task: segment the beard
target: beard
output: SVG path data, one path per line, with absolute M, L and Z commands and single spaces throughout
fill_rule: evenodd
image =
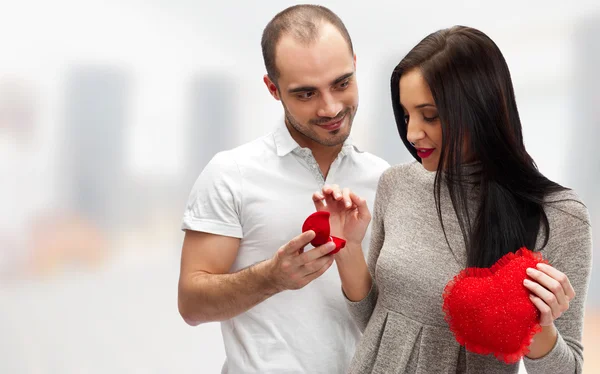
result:
M 308 120 L 308 124 L 302 124 L 293 117 L 283 102 L 282 102 L 284 109 L 286 122 L 291 126 L 299 133 L 305 137 L 323 146 L 336 146 L 344 143 L 349 136 L 356 110 L 355 108 L 353 111 L 351 107 L 347 107 L 343 110 L 334 118 L 326 117 Z M 347 126 L 339 129 L 328 132 L 328 136 L 322 136 L 313 128 L 321 124 L 331 122 L 335 122 L 343 118 L 347 122 Z

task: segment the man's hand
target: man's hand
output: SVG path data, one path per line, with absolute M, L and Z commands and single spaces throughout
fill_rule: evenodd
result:
M 336 246 L 330 242 L 315 248 L 304 253 L 303 248 L 313 240 L 315 236 L 314 231 L 309 230 L 294 238 L 279 249 L 273 258 L 263 263 L 265 273 L 268 278 L 279 291 L 299 289 L 305 286 L 309 283 L 323 274 L 330 267 L 333 262 L 333 256 L 328 255 Z

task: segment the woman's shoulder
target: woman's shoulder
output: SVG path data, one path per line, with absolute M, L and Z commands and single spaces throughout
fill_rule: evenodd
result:
M 410 162 L 393 165 L 384 172 L 381 177 L 380 182 L 387 185 L 394 185 L 410 183 L 417 181 L 433 181 L 435 177 L 435 172 L 428 171 L 417 161 Z
M 544 207 L 548 220 L 549 235 L 546 248 L 544 248 L 544 256 L 556 267 L 567 274 L 572 281 L 585 282 L 590 272 L 592 253 L 592 229 L 587 207 L 574 190 L 565 190 L 551 193 L 546 197 Z
M 569 219 L 569 218 L 577 220 L 588 225 L 590 224 L 590 219 L 587 207 L 578 194 L 573 189 L 567 189 L 551 193 L 546 196 L 544 206 L 549 219 Z

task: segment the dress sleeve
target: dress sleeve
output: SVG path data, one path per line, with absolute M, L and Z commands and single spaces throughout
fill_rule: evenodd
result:
M 576 293 L 575 298 L 570 302 L 569 309 L 554 322 L 559 335 L 554 348 L 546 356 L 536 359 L 523 358 L 528 374 L 577 373 L 582 373 L 583 367 L 583 355 L 582 336 L 585 304 L 590 278 L 592 259 L 592 239 L 590 219 L 586 206 L 576 197 L 572 197 L 568 200 L 548 203 L 546 210 L 550 226 L 549 239 L 547 245 L 541 252 L 553 267 L 567 275 Z
M 375 199 L 373 217 L 371 224 L 371 240 L 367 257 L 367 265 L 372 278 L 372 286 L 366 297 L 359 301 L 350 301 L 346 296 L 346 302 L 350 313 L 361 331 L 364 331 L 372 314 L 376 304 L 378 296 L 377 280 L 375 274 L 376 266 L 380 252 L 384 242 L 385 234 L 384 220 L 386 203 L 389 198 L 387 184 L 387 172 L 384 172 L 380 178 L 377 189 Z

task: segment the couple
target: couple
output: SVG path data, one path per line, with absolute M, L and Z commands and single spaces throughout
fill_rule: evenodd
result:
M 470 353 L 457 343 L 444 320 L 441 297 L 445 284 L 465 266 L 488 267 L 505 254 L 524 246 L 542 252 L 552 265 L 529 270 L 531 301 L 539 310 L 542 329 L 535 337 L 524 360 L 529 373 L 580 373 L 582 369 L 582 337 L 584 304 L 591 270 L 591 230 L 587 210 L 575 193 L 542 176 L 526 151 L 508 66 L 495 43 L 479 30 L 458 26 L 429 34 L 400 61 L 391 76 L 392 105 L 401 140 L 417 161 L 395 167 L 353 145 L 349 136 L 358 103 L 355 55 L 350 37 L 342 21 L 326 7 L 299 4 L 276 14 L 263 31 L 262 50 L 267 73 L 263 80 L 270 94 L 283 105 L 285 118 L 274 132 L 235 149 L 218 153 L 204 169 L 193 187 L 183 218 L 184 239 L 179 284 L 178 310 L 190 326 L 220 320 L 227 358 L 222 373 L 517 373 L 518 364 L 508 365 L 492 357 Z M 300 233 L 303 220 L 316 209 L 330 211 L 332 234 L 344 238 L 348 245 L 335 255 L 328 255 L 334 245 L 326 244 L 310 250 L 314 232 Z

